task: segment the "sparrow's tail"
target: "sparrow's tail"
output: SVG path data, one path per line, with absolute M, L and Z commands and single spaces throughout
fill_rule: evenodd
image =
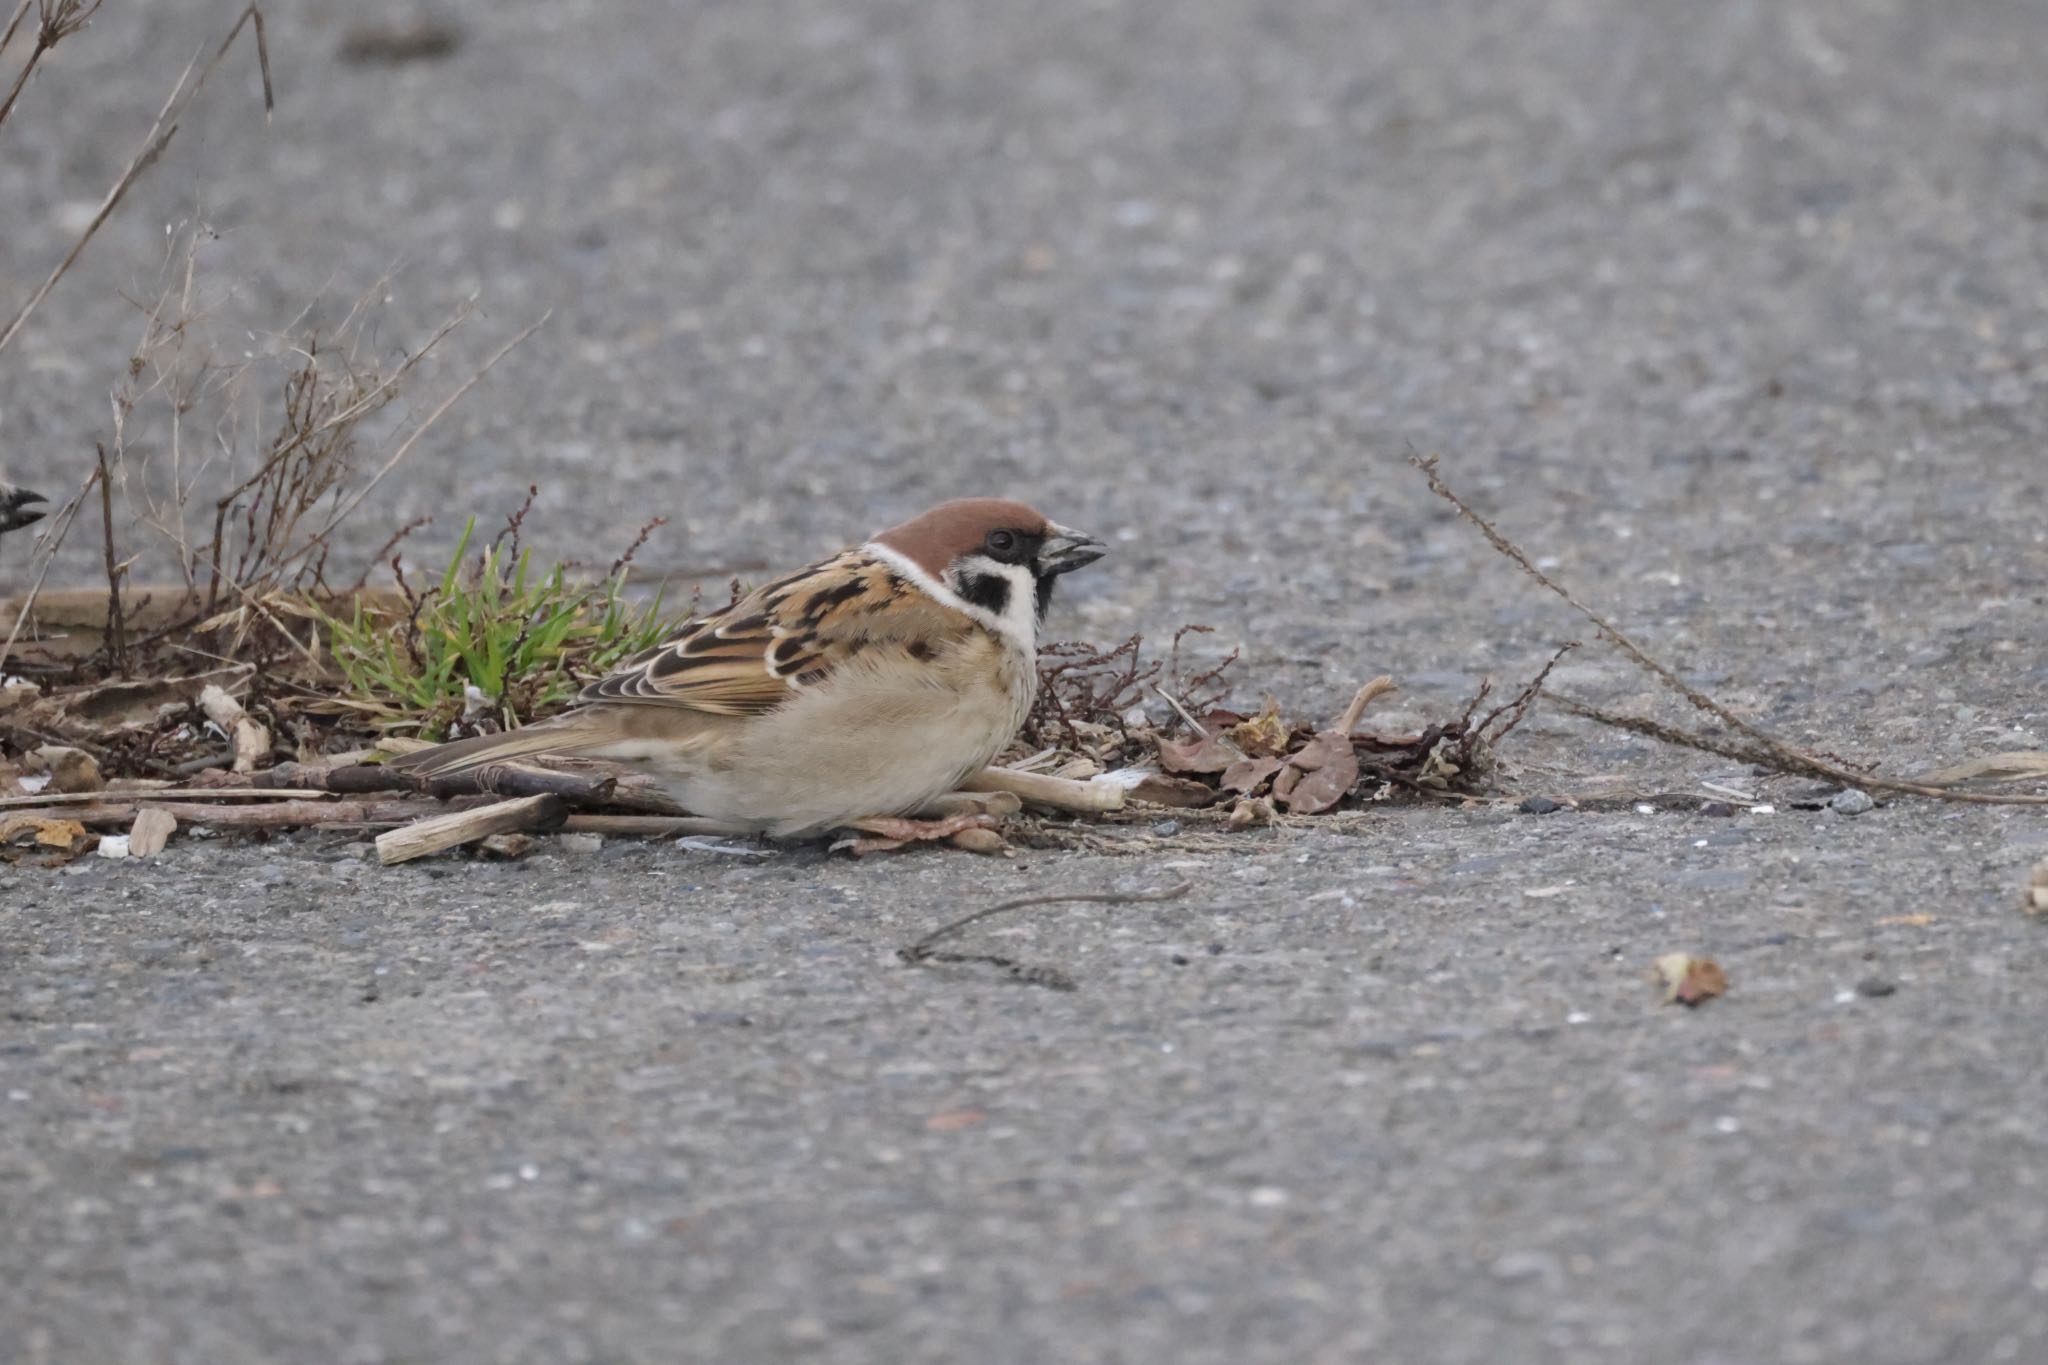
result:
M 574 715 L 504 733 L 485 735 L 437 745 L 386 761 L 386 767 L 430 778 L 472 770 L 493 763 L 551 755 L 566 756 L 603 748 L 615 738 L 608 728 L 586 717 Z

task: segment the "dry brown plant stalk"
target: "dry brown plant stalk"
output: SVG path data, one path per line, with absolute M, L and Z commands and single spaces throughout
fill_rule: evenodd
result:
M 262 12 L 258 3 L 250 3 L 241 13 L 212 57 L 201 66 L 196 58 L 189 63 L 164 103 L 138 149 L 108 191 L 94 215 L 81 230 L 66 253 L 0 331 L 0 351 L 4 351 L 34 311 L 78 258 L 139 177 L 160 157 L 179 127 L 179 121 L 245 27 L 253 27 L 263 84 L 266 118 L 274 109 L 275 102 Z M 39 24 L 38 46 L 30 65 L 64 36 L 77 32 L 99 4 L 94 0 L 80 18 L 80 0 L 39 0 L 44 23 Z M 61 12 L 70 16 L 57 25 L 61 30 L 46 43 L 43 38 L 52 32 L 50 18 Z
M 974 923 L 1006 912 L 1043 905 L 1080 903 L 1113 904 L 1158 903 L 1177 899 L 1192 890 L 1192 883 L 1182 882 L 1177 885 L 1134 892 L 1053 893 L 1014 898 L 978 910 L 939 926 L 913 943 L 898 950 L 898 957 L 908 965 L 977 963 L 997 967 L 1013 980 L 1069 992 L 1077 988 L 1072 976 L 1056 968 L 1026 964 L 1001 955 L 956 953 L 937 950 L 937 944 Z
M 1438 472 L 1438 458 L 1409 455 L 1410 463 L 1423 473 L 1432 491 L 1448 502 L 1486 537 L 1490 544 L 1532 578 L 1565 601 L 1632 662 L 1692 704 L 1751 742 L 1744 747 L 1639 717 L 1616 717 L 1559 695 L 1556 699 L 1568 708 L 1596 720 L 1682 746 L 1732 757 L 1783 773 L 1811 776 L 1843 785 L 1967 803 L 2019 805 L 2048 805 L 2048 795 L 2003 794 L 1964 792 L 1858 771 L 1787 743 L 1732 712 L 1729 708 L 1686 682 L 1669 667 L 1654 658 L 1617 627 L 1538 568 L 1530 557 L 1450 488 Z
M 0 124 L 4 124 L 44 56 L 66 38 L 86 28 L 102 0 L 21 0 L 0 36 L 0 52 L 4 52 L 16 34 L 32 3 L 38 4 L 38 22 L 28 55 L 4 97 L 0 97 Z

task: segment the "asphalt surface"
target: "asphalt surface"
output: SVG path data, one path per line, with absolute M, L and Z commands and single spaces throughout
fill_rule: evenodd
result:
M 1105 639 L 1208 622 L 1207 652 L 1242 646 L 1238 696 L 1323 715 L 1380 671 L 1406 684 L 1386 722 L 1441 715 L 1484 674 L 1509 684 L 1587 628 L 1458 525 L 1404 464 L 1411 446 L 1641 641 L 1762 724 L 1897 773 L 2048 738 L 2048 15 L 2000 3 L 1052 4 L 439 4 L 463 38 L 442 61 L 346 64 L 341 6 L 268 6 L 280 106 L 265 126 L 250 61 L 230 60 L 156 169 L 0 363 L 0 451 L 11 479 L 59 495 L 83 473 L 168 223 L 204 213 L 214 334 L 260 349 L 312 298 L 325 319 L 393 271 L 370 345 L 391 356 L 473 294 L 480 308 L 406 400 L 428 405 L 524 324 L 553 312 L 376 493 L 341 549 L 364 554 L 415 515 L 421 563 L 541 486 L 528 534 L 543 552 L 606 559 L 658 510 L 653 563 L 706 574 L 801 561 L 948 494 L 1009 492 L 1116 543 L 1055 608 L 1054 633 Z M 649 844 L 382 870 L 344 837 L 177 841 L 160 861 L 0 873 L 0 1353 L 26 1361 L 1422 1361 L 1951 1362 L 2048 1360 L 2048 1038 L 2042 929 L 2017 911 L 2048 829 L 2041 811 L 1895 802 L 1854 817 L 1799 806 L 1806 787 L 1546 714 L 1508 744 L 1512 793 L 1744 788 L 1770 812 L 1398 809 L 1363 824 L 1104 854 L 731 857 Z M 66 243 L 226 5 L 109 7 L 51 66 L 0 137 L 0 295 L 18 299 Z M 950 916 L 1023 891 L 1155 887 L 1184 880 L 1179 902 L 1042 909 L 978 930 L 973 943 L 1071 972 L 1072 994 L 897 963 L 894 949 Z M 1559 671 L 1576 694 L 1685 720 L 1624 662 L 1589 646 Z M 1734 984 L 1700 1011 L 1660 1005 L 1647 964 L 1674 949 L 1715 956 Z M 54 575 L 89 583 L 100 549 L 86 530 Z M 5 544 L 0 586 L 17 588 L 26 548 Z

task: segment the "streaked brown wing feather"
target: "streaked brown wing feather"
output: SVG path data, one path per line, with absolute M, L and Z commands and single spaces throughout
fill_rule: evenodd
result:
M 779 706 L 800 689 L 814 686 L 867 650 L 892 645 L 901 650 L 909 639 L 943 641 L 981 628 L 908 584 L 887 564 L 859 550 L 850 550 L 797 574 L 767 584 L 724 610 L 688 622 L 664 643 L 625 662 L 615 672 L 583 689 L 579 701 L 671 706 L 724 715 L 758 714 Z

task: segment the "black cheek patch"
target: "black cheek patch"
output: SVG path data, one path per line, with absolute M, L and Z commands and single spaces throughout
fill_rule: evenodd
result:
M 959 594 L 966 601 L 999 617 L 1004 613 L 1009 599 L 1010 585 L 1006 579 L 994 575 L 974 574 L 962 574 L 959 585 Z
M 912 659 L 920 661 L 928 661 L 933 655 L 933 650 L 929 644 L 921 640 L 910 640 L 906 646 L 906 650 Z

